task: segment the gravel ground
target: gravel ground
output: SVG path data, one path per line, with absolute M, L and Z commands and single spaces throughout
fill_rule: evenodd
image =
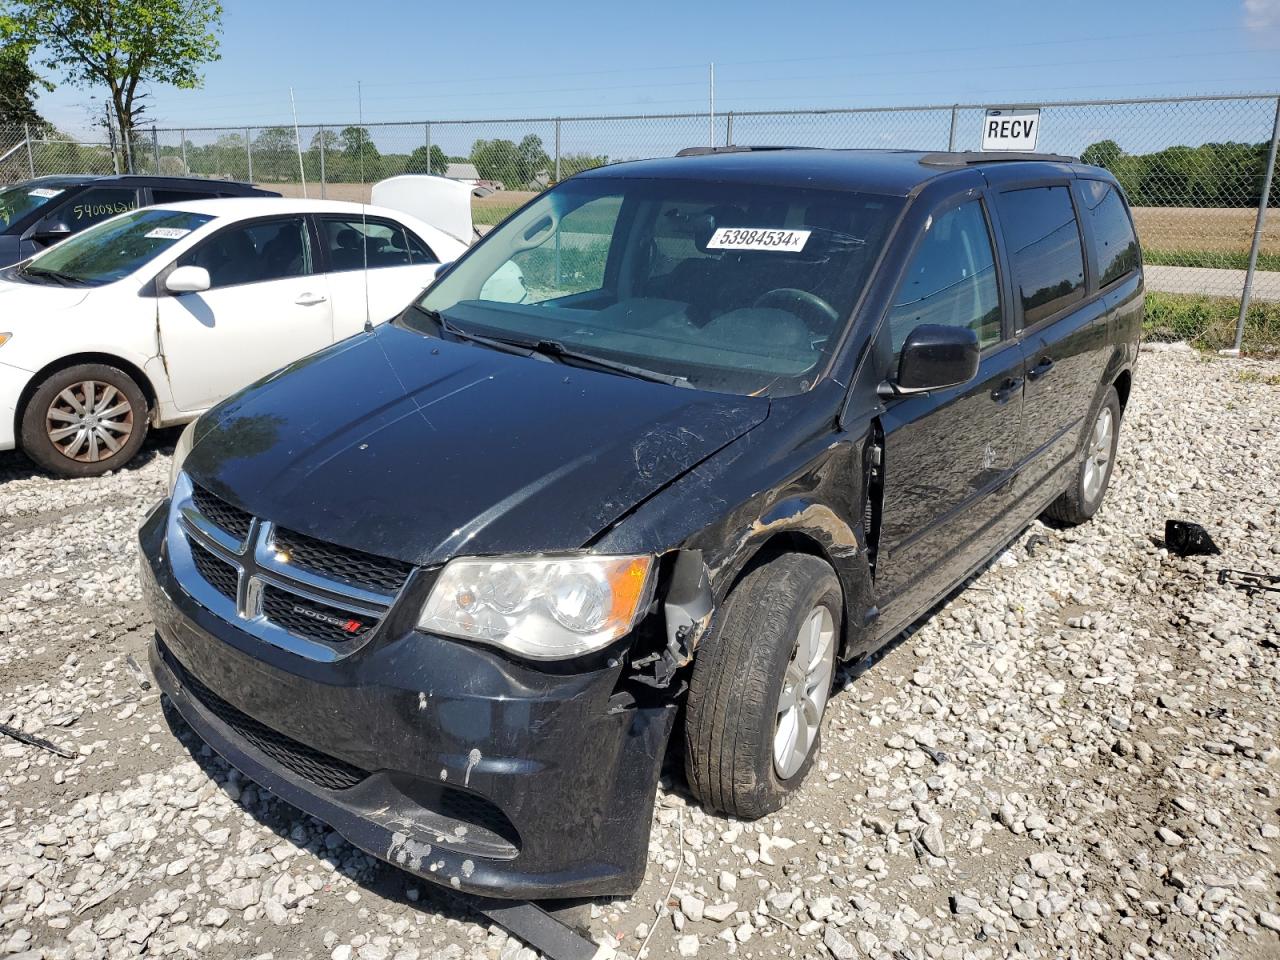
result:
M 1111 492 L 1097 520 L 1078 530 L 1031 529 L 966 589 L 872 667 L 847 676 L 831 707 L 823 756 L 796 800 L 781 814 L 751 825 L 709 815 L 688 798 L 678 773 L 667 777 L 654 821 L 648 879 L 634 899 L 580 904 L 565 913 L 634 958 L 647 935 L 649 956 L 974 958 L 1025 957 L 1280 957 L 1279 595 L 1249 596 L 1215 580 L 1217 568 L 1279 569 L 1280 364 L 1219 360 L 1174 350 L 1143 354 Z M 526 959 L 534 955 L 453 897 L 359 853 L 322 825 L 255 788 L 169 717 L 144 672 L 149 629 L 135 572 L 134 531 L 145 509 L 163 495 L 174 432 L 153 438 L 140 463 L 121 474 L 84 482 L 47 479 L 13 454 L 0 454 L 0 719 L 66 748 L 68 759 L 0 737 L 0 956 L 57 958 L 141 956 Z M 1168 515 L 1203 521 L 1224 548 L 1222 558 L 1170 558 L 1159 541 Z

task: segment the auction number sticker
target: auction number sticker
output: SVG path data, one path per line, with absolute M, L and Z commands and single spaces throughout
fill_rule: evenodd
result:
M 717 228 L 707 245 L 708 249 L 743 250 L 798 252 L 804 249 L 811 232 L 807 230 L 772 229 L 766 228 Z
M 150 239 L 175 240 L 181 239 L 191 232 L 189 229 L 173 228 L 162 228 L 156 228 L 145 234 L 145 238 Z
M 29 196 L 45 199 L 51 199 L 58 196 L 64 192 L 62 189 L 43 188 L 36 188 L 27 192 Z

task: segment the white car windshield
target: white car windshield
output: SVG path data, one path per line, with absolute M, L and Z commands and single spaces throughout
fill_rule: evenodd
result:
M 19 278 L 30 282 L 80 286 L 98 286 L 113 282 L 136 271 L 175 243 L 213 219 L 210 215 L 154 208 L 132 212 L 102 223 L 70 238 L 33 259 L 16 272 Z
M 846 191 L 785 185 L 613 177 L 572 179 L 529 204 L 498 227 L 433 287 L 402 322 L 429 333 L 473 334 L 557 355 L 565 362 L 597 359 L 717 392 L 779 396 L 804 392 L 818 379 L 835 351 L 882 246 L 902 206 L 902 199 Z

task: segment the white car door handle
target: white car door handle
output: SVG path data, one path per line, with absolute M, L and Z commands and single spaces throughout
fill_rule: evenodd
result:
M 326 301 L 328 297 L 316 295 L 309 293 L 303 293 L 296 299 L 295 304 L 306 306 L 322 303 Z

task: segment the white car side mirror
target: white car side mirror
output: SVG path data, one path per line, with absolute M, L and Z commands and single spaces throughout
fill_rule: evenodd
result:
M 210 274 L 206 268 L 195 266 L 181 266 L 173 270 L 168 276 L 165 282 L 166 289 L 172 293 L 202 292 L 208 290 L 211 286 Z

